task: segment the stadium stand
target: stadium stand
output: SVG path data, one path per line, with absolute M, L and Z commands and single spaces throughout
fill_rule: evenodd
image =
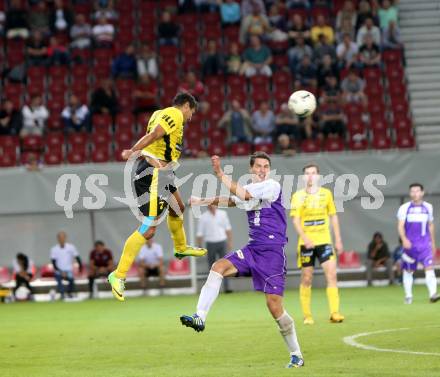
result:
M 167 107 L 187 72 L 192 71 L 202 80 L 203 88 L 198 100 L 209 105 L 209 110 L 196 116 L 187 130 L 185 156 L 196 157 L 211 153 L 242 156 L 255 149 L 272 152 L 277 145 L 228 144 L 220 139 L 221 131 L 218 127 L 218 120 L 236 98 L 252 112 L 263 101 L 268 100 L 275 114 L 301 80 L 301 71 L 289 69 L 288 50 L 296 44 L 289 36 L 293 29 L 289 21 L 297 14 L 303 18 L 305 30 L 320 30 L 316 22 L 322 15 L 336 37 L 333 46 L 322 47 L 334 50 L 342 30 L 337 20 L 345 15 L 345 1 L 312 1 L 310 8 L 287 8 L 286 2 L 279 2 L 276 12 L 266 3 L 272 32 L 261 35 L 263 43 L 269 47 L 272 53 L 271 76 L 255 75 L 251 77 L 232 73 L 223 66 L 216 75 L 201 75 L 209 40 L 215 41 L 219 55 L 227 60 L 231 44 L 240 42 L 240 25 L 222 25 L 218 7 L 203 13 L 197 10 L 179 9 L 178 1 L 127 0 L 116 2 L 110 14 L 118 16 L 106 21 L 115 28 L 115 35 L 104 43 L 95 41 L 84 48 L 69 48 L 72 38 L 68 31 L 55 32 L 59 42 L 69 49 L 68 64 L 31 65 L 27 57 L 27 41 L 21 37 L 7 38 L 8 29 L 0 40 L 0 68 L 3 72 L 1 85 L 2 105 L 6 99 L 12 101 L 16 110 L 20 110 L 35 93 L 42 94 L 50 114 L 43 138 L 31 136 L 18 140 L 19 129 L 3 130 L 0 139 L 0 167 L 11 167 L 26 161 L 29 151 L 46 164 L 99 162 L 120 161 L 120 151 L 128 146 L 143 132 L 145 120 L 156 107 L 143 114 L 135 114 L 133 92 L 137 81 L 132 78 L 120 78 L 112 80 L 113 94 L 117 101 L 117 113 L 102 114 L 102 108 L 93 108 L 94 93 L 102 79 L 110 79 L 112 62 L 132 43 L 140 50 L 143 43 L 149 46 L 151 59 L 159 63 L 159 75 L 151 78 L 156 88 L 153 103 Z M 344 105 L 345 129 L 343 137 L 324 139 L 322 135 L 319 108 L 314 117 L 313 134 L 293 142 L 299 152 L 312 153 L 324 151 L 335 152 L 364 150 L 369 149 L 412 148 L 416 146 L 406 86 L 404 53 L 400 45 L 395 50 L 381 46 L 380 65 L 364 66 L 357 55 L 351 67 L 341 67 L 340 62 L 333 56 L 333 71 L 342 81 L 351 69 L 355 69 L 365 83 L 364 90 L 368 103 L 366 108 L 359 104 L 348 103 Z M 61 114 L 70 94 L 75 94 L 81 103 L 87 104 L 93 113 L 89 133 L 67 133 L 61 119 Z M 159 43 L 158 28 L 164 11 L 171 11 L 171 21 L 179 26 L 178 45 Z M 64 1 L 65 7 L 78 15 L 84 15 L 85 22 L 92 26 L 98 24 L 92 2 L 76 1 Z M 318 81 L 318 86 L 305 86 L 323 101 L 324 85 Z M 317 81 L 321 66 L 320 58 L 313 57 Z M 22 8 L 31 13 L 35 6 L 21 0 Z M 316 54 L 321 45 L 313 44 L 307 37 L 306 42 Z M 379 24 L 374 1 L 370 16 Z M 248 46 L 239 43 L 239 49 L 242 53 Z M 276 19 L 270 17 L 271 12 L 278 14 Z M 99 103 L 110 100 L 105 96 Z M 10 10 L 4 5 L 5 14 Z

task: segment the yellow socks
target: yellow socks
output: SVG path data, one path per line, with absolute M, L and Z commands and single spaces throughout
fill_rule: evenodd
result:
M 121 279 L 125 279 L 128 271 L 133 263 L 141 248 L 145 243 L 146 241 L 142 234 L 137 230 L 128 237 L 125 243 L 121 257 L 115 273 L 116 277 Z
M 306 287 L 302 285 L 300 285 L 300 290 L 299 288 L 300 296 L 300 301 L 303 314 L 304 318 L 312 317 L 311 308 L 311 287 Z
M 336 287 L 328 287 L 326 291 L 329 305 L 330 313 L 331 314 L 335 313 L 339 313 L 339 297 L 338 288 Z
M 183 224 L 183 217 L 176 217 L 168 215 L 167 218 L 167 223 L 170 233 L 172 239 L 174 244 L 175 251 L 183 251 L 186 249 L 187 245 L 185 230 Z

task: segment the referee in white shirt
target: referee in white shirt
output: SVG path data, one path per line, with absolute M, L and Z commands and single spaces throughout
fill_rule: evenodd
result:
M 232 234 L 230 221 L 226 211 L 218 209 L 216 206 L 209 205 L 208 210 L 203 213 L 198 223 L 197 234 L 197 243 L 200 248 L 205 241 L 207 251 L 208 263 L 209 269 L 215 261 L 225 256 L 228 250 L 232 250 Z M 228 283 L 228 279 L 224 279 L 224 284 L 225 292 L 231 292 Z
M 72 244 L 66 242 L 67 237 L 66 233 L 61 231 L 57 235 L 58 244 L 52 247 L 51 252 L 51 259 L 54 269 L 54 276 L 57 282 L 58 289 L 61 295 L 61 299 L 65 299 L 65 289 L 63 284 L 63 280 L 68 280 L 68 287 L 67 294 L 70 299 L 75 289 L 73 269 L 75 258 L 79 265 L 79 271 L 82 272 L 82 262 L 76 247 Z

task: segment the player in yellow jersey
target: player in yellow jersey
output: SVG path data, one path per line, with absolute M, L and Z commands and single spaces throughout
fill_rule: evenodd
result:
M 117 269 L 108 276 L 108 280 L 112 287 L 113 296 L 120 301 L 124 301 L 125 279 L 127 273 L 140 250 L 147 240 L 154 236 L 158 219 L 168 207 L 167 223 L 174 245 L 174 255 L 179 258 L 187 256 L 202 256 L 206 254 L 206 249 L 187 246 L 185 231 L 183 225 L 183 215 L 184 205 L 178 190 L 174 185 L 174 173 L 169 166 L 178 161 L 182 148 L 184 123 L 190 120 L 197 107 L 197 103 L 193 96 L 187 93 L 178 93 L 173 101 L 173 106 L 162 109 L 153 113 L 148 123 L 145 135 L 130 149 L 122 151 L 122 157 L 127 160 L 133 155 L 137 156 L 141 155 L 134 179 L 134 184 L 138 200 L 139 209 L 144 216 L 144 220 L 140 227 L 131 234 L 126 241 L 123 250 Z
M 300 300 L 304 318 L 304 324 L 313 324 L 314 322 L 311 311 L 311 291 L 315 260 L 318 259 L 324 271 L 327 283 L 327 295 L 330 312 L 330 322 L 339 323 L 344 320 L 344 316 L 339 313 L 339 295 L 337 286 L 336 255 L 332 245 L 330 230 L 330 222 L 333 229 L 336 250 L 339 255 L 343 250 L 338 219 L 332 194 L 330 190 L 318 186 L 319 174 L 319 167 L 315 164 L 308 164 L 303 169 L 304 177 L 306 184 L 306 188 L 293 194 L 291 202 L 291 210 L 290 215 L 293 219 L 293 225 L 298 234 L 298 267 L 302 268 L 300 290 Z

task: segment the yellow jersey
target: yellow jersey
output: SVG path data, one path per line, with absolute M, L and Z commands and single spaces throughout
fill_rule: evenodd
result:
M 183 146 L 183 135 L 184 123 L 182 111 L 174 107 L 168 107 L 163 109 L 155 111 L 149 119 L 146 132 L 148 133 L 152 132 L 159 124 L 164 129 L 165 133 L 164 137 L 155 141 L 151 144 L 142 150 L 148 154 L 158 159 L 163 160 L 168 162 L 172 161 L 176 161 L 179 159 Z
M 302 229 L 307 237 L 313 242 L 315 246 L 332 243 L 330 231 L 329 216 L 336 214 L 336 210 L 332 194 L 330 190 L 321 187 L 316 193 L 311 194 L 307 193 L 305 189 L 298 191 L 292 195 L 290 217 L 300 217 Z M 298 250 L 304 244 L 303 240 L 299 236 L 298 243 Z

